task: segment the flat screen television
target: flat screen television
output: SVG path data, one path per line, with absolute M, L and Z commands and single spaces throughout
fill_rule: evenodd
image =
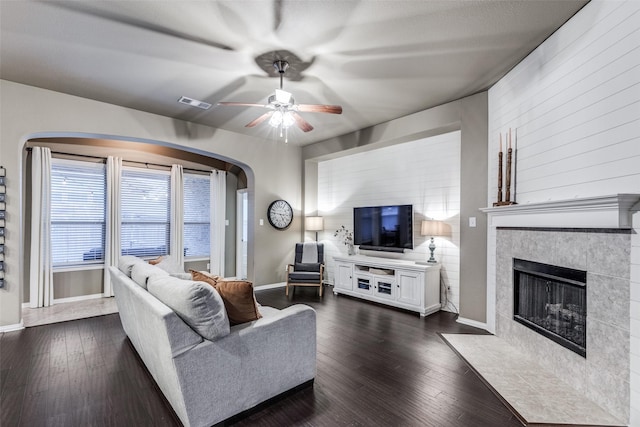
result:
M 388 205 L 390 206 L 354 207 L 354 244 L 360 246 L 360 249 L 394 252 L 402 252 L 406 249 L 413 249 L 413 218 L 412 205 Z

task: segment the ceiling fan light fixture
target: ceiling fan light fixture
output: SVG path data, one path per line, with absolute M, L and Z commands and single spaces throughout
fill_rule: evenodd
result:
M 275 128 L 278 128 L 282 123 L 283 115 L 281 111 L 275 111 L 271 116 L 270 120 L 269 121 L 269 125 Z
M 286 111 L 276 110 L 272 115 L 269 121 L 269 125 L 275 128 L 287 129 L 295 123 L 295 119 L 290 111 Z

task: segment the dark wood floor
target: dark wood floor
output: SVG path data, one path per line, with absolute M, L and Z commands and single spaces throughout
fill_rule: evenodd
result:
M 256 298 L 263 304 L 280 308 L 296 303 L 309 304 L 317 310 L 318 334 L 317 375 L 314 386 L 296 392 L 236 421 L 237 426 L 521 426 L 509 411 L 439 337 L 436 333 L 480 333 L 477 329 L 456 323 L 454 315 L 442 311 L 423 319 L 414 314 L 342 296 L 335 297 L 328 288 L 321 300 L 313 288 L 298 288 L 291 299 L 286 299 L 283 289 L 259 291 Z M 180 424 L 133 349 L 121 328 L 118 315 L 113 315 L 36 327 L 0 335 L 0 426 L 174 426 Z

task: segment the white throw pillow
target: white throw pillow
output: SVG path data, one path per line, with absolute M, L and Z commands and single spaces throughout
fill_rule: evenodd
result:
M 173 257 L 168 256 L 164 256 L 161 261 L 154 265 L 170 274 L 185 273 L 184 268 L 177 263 Z
M 213 341 L 230 334 L 230 324 L 222 298 L 214 288 L 207 283 L 181 280 L 170 276 L 151 276 L 148 283 L 148 291 L 158 299 L 173 310 L 183 321 L 204 338 Z

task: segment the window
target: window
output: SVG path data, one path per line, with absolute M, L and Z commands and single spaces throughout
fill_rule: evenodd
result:
M 170 232 L 170 174 L 164 171 L 146 170 L 131 168 L 123 168 L 121 182 L 121 250 L 123 255 L 133 255 L 141 257 L 155 257 L 168 254 L 170 244 L 169 240 Z
M 53 267 L 57 268 L 85 264 L 95 264 L 102 263 L 104 259 L 105 225 L 105 203 L 106 185 L 105 164 L 57 159 L 53 158 L 51 164 L 51 242 Z
M 184 238 L 185 256 L 191 258 L 198 258 L 209 257 L 210 251 L 210 177 L 207 175 L 185 174 L 184 175 L 184 189 L 183 193 L 184 201 Z

